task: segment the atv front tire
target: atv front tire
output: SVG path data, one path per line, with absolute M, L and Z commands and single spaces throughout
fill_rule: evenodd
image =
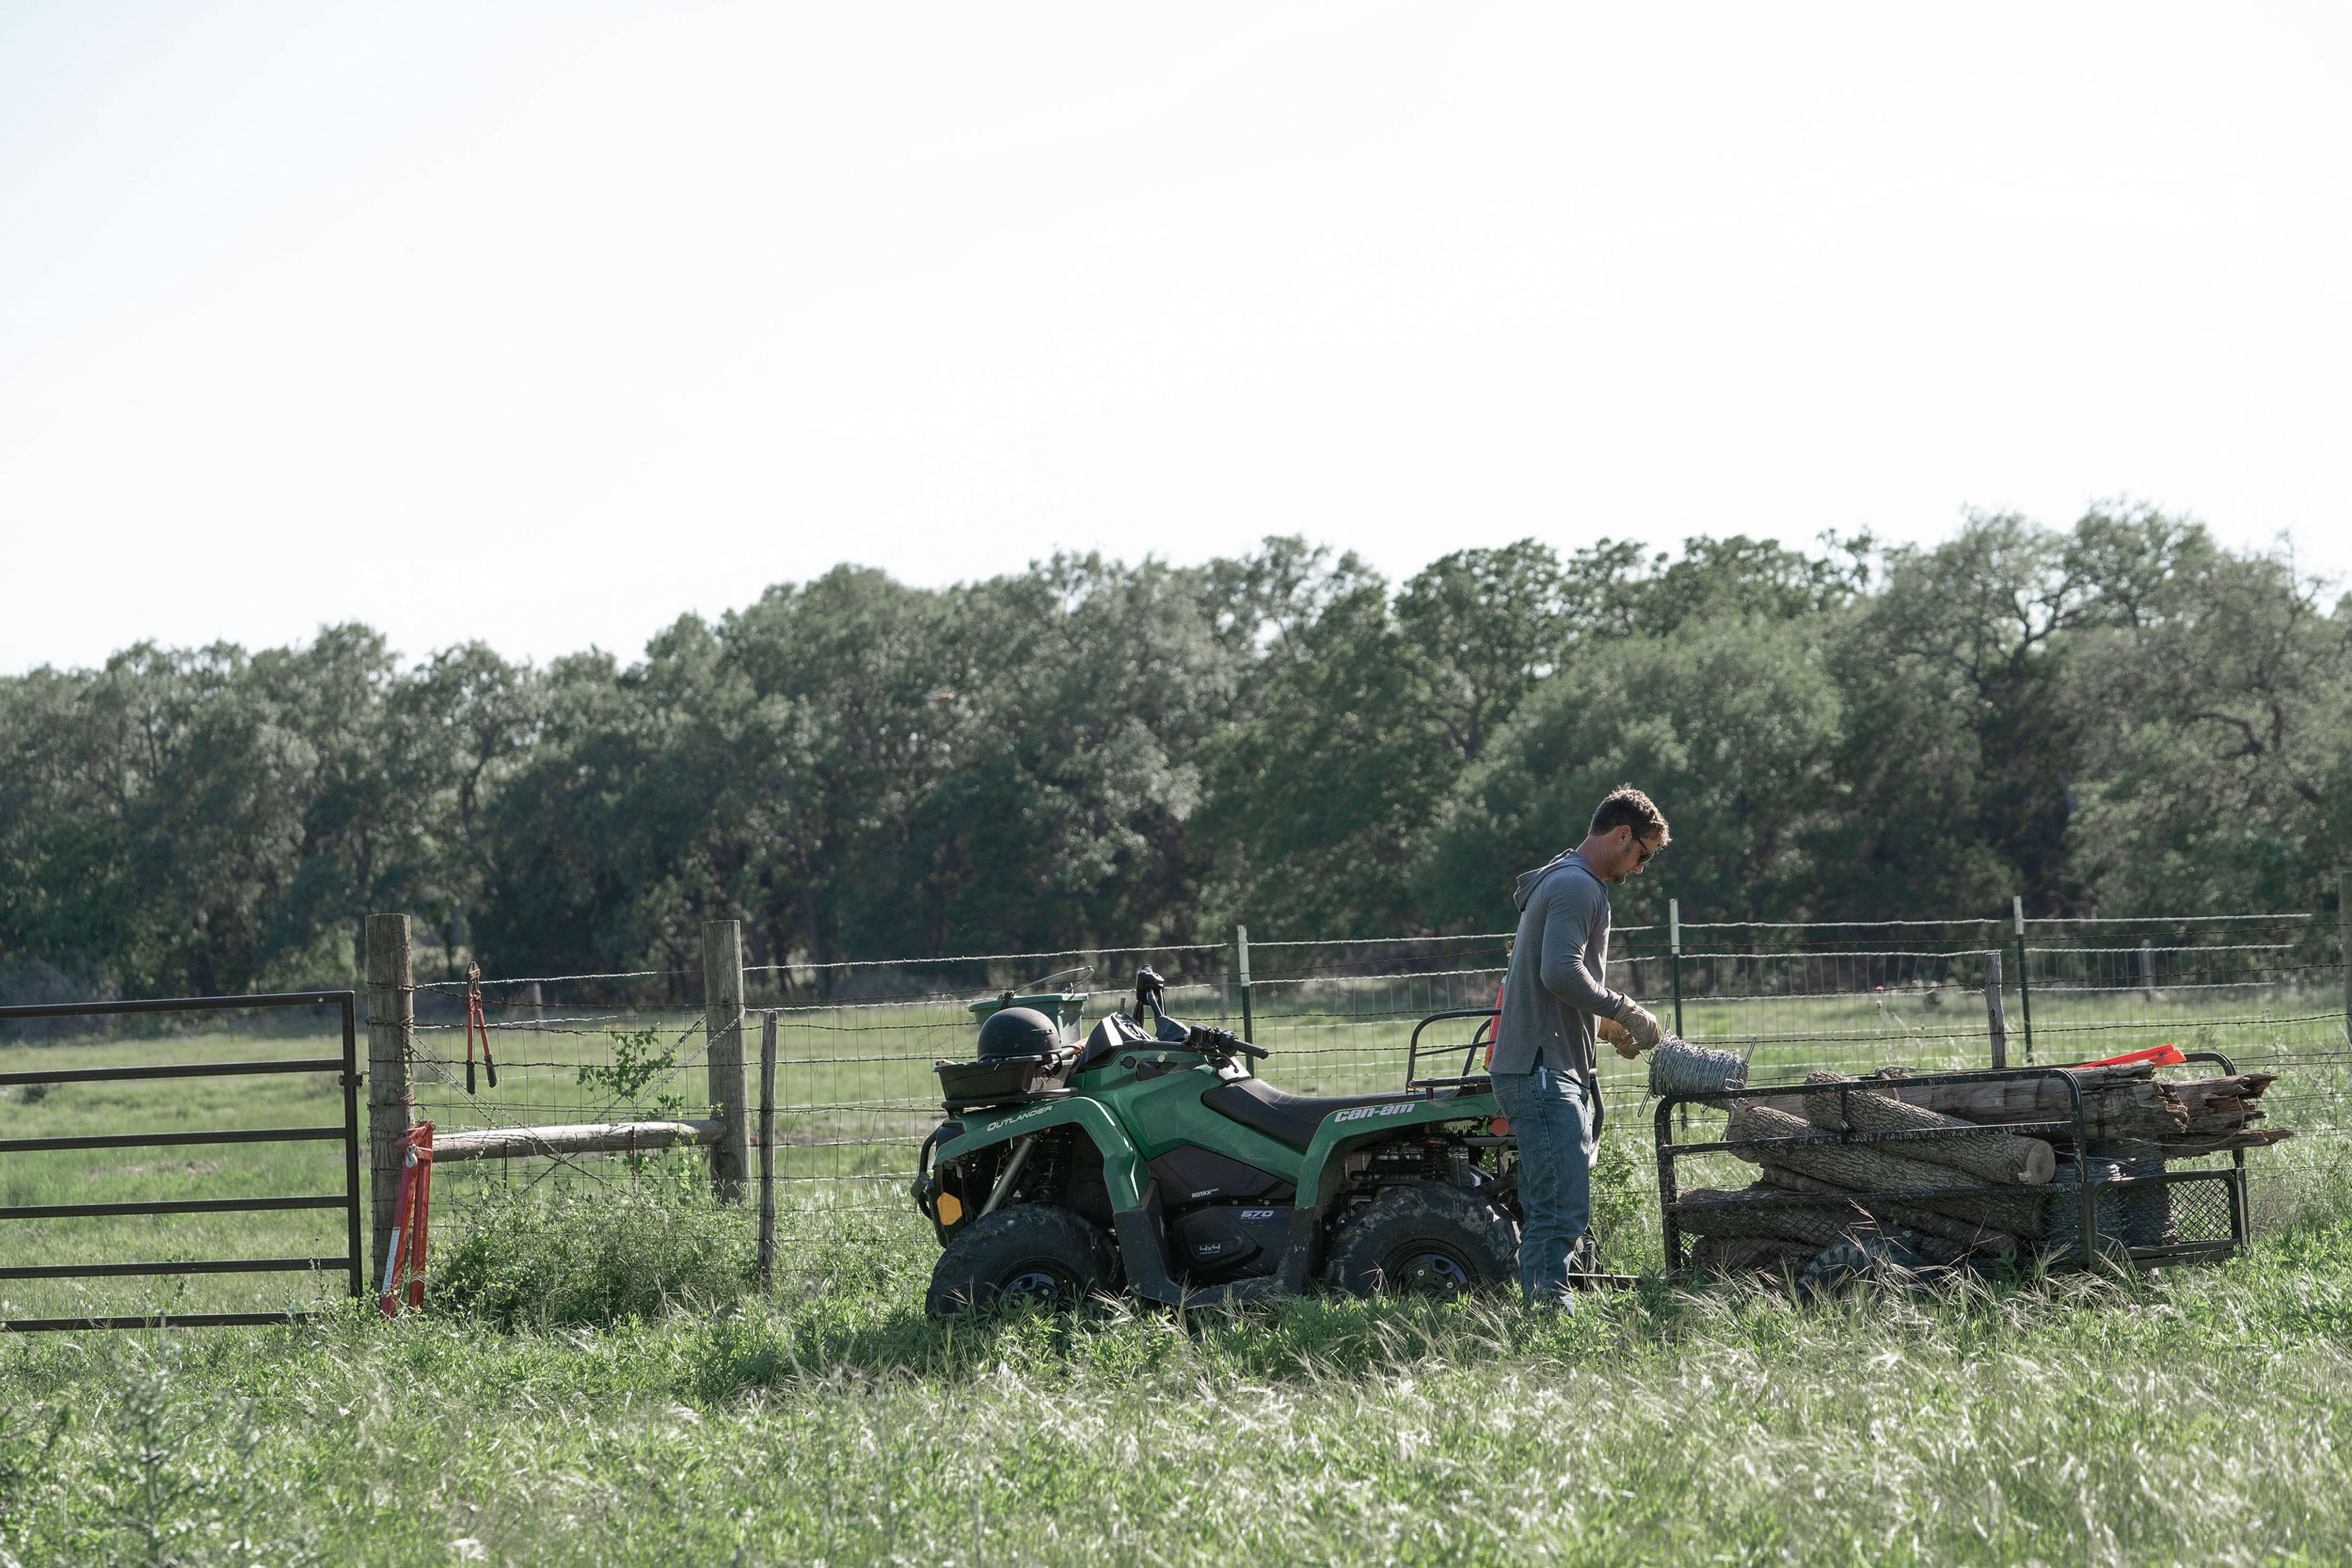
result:
M 1057 1311 L 1075 1307 L 1111 1279 L 1115 1259 L 1110 1243 L 1100 1229 L 1069 1210 L 1044 1205 L 1011 1205 L 972 1222 L 954 1237 L 936 1263 L 927 1297 L 927 1312 L 934 1318 L 1027 1303 Z
M 1501 1286 L 1517 1278 L 1518 1228 L 1497 1205 L 1467 1190 L 1435 1181 L 1391 1189 L 1344 1223 L 1331 1248 L 1327 1277 L 1333 1288 L 1358 1296 L 1404 1295 L 1447 1297 Z

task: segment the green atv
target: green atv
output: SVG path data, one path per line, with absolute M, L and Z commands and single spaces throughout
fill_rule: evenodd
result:
M 1138 976 L 1134 1009 L 1106 1015 L 1080 1044 L 1063 1037 L 1086 998 L 1074 993 L 1004 997 L 984 1004 L 977 1062 L 938 1064 L 947 1118 L 923 1144 L 913 1196 L 943 1244 L 926 1302 L 932 1316 L 1024 1300 L 1062 1307 L 1120 1289 L 1161 1303 L 1242 1301 L 1324 1285 L 1352 1293 L 1456 1293 L 1517 1279 L 1516 1142 L 1498 1133 L 1490 1078 L 1471 1071 L 1486 1022 L 1465 1049 L 1462 1076 L 1416 1079 L 1422 1030 L 1442 1020 L 1492 1019 L 1486 1010 L 1435 1014 L 1413 1032 L 1405 1091 L 1335 1098 L 1293 1097 L 1265 1085 L 1248 1067 L 1270 1053 L 1222 1029 L 1185 1025 L 1164 1013 L 1162 978 L 1147 968 Z

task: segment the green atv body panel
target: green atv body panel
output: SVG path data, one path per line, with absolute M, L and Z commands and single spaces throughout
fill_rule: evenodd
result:
M 942 1162 L 957 1160 L 996 1144 L 1061 1125 L 1084 1128 L 1100 1151 L 1114 1211 L 1139 1208 L 1151 1179 L 1148 1163 L 1183 1145 L 1200 1147 L 1279 1177 L 1296 1189 L 1301 1206 L 1310 1206 L 1330 1163 L 1357 1145 L 1422 1125 L 1499 1117 L 1502 1111 L 1490 1092 L 1413 1100 L 1344 1109 L 1325 1118 L 1305 1154 L 1203 1104 L 1201 1095 L 1224 1082 L 1213 1068 L 1194 1057 L 1194 1063 L 1140 1082 L 1134 1071 L 1106 1067 L 1076 1076 L 1071 1096 L 1027 1105 L 961 1112 L 954 1118 L 964 1128 L 961 1136 L 941 1143 L 936 1155 Z M 1172 1048 L 1157 1054 L 1182 1059 L 1194 1053 Z
M 1074 1126 L 1089 1135 L 1102 1155 L 1105 1185 L 1115 1211 L 1140 1208 L 1151 1175 L 1143 1159 L 1103 1102 L 1072 1097 L 1030 1105 L 962 1113 L 958 1119 L 964 1129 L 962 1135 L 940 1144 L 937 1157 L 943 1162 L 959 1159 L 990 1147 L 1058 1127 Z

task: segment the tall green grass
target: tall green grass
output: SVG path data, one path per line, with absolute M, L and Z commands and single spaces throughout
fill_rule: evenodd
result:
M 1077 1314 L 928 1322 L 919 1307 L 935 1247 L 913 1219 L 835 1220 L 787 1249 L 773 1295 L 756 1295 L 748 1270 L 749 1219 L 653 1172 L 617 1213 L 610 1197 L 511 1197 L 505 1255 L 451 1256 L 428 1313 L 388 1324 L 357 1316 L 296 1329 L 27 1338 L 0 1346 L 0 1562 L 662 1563 L 1792 1562 L 2340 1562 L 2352 1522 L 2352 1228 L 2304 1223 L 2233 1262 L 2138 1279 L 2027 1278 L 1917 1297 L 1870 1292 L 1811 1307 L 1757 1289 L 1641 1290 L 1584 1299 L 1573 1317 L 1530 1315 L 1506 1299 L 1438 1306 L 1309 1299 L 1254 1311 L 1175 1314 L 1104 1304 Z
M 1073 1316 L 928 1322 L 919 1307 L 936 1247 L 891 1181 L 872 1212 L 796 1211 L 773 1294 L 756 1293 L 749 1213 L 710 1204 L 691 1153 L 559 1170 L 478 1166 L 440 1188 L 431 1309 L 390 1324 L 336 1307 L 339 1278 L 132 1282 L 126 1307 L 241 1305 L 305 1286 L 336 1315 L 300 1329 L 0 1337 L 0 1568 L 46 1563 L 1220 1562 L 1257 1558 L 1343 1562 L 2336 1562 L 2352 1544 L 2352 1190 L 2334 1157 L 2296 1183 L 2257 1182 L 2267 1234 L 2248 1259 L 2140 1279 L 2020 1278 L 1920 1297 L 1871 1293 L 1804 1308 L 1767 1291 L 1645 1286 L 1549 1319 L 1493 1299 L 1439 1307 L 1307 1299 L 1248 1313 L 1171 1314 L 1104 1304 Z M 251 1081 L 242 1096 L 73 1088 L 0 1107 L 14 1132 L 331 1121 L 341 1109 L 333 1085 L 294 1077 Z M 10 1158 L 8 1198 L 333 1188 L 332 1147 L 259 1146 L 193 1173 L 133 1154 Z M 338 1249 L 331 1213 L 184 1223 L 13 1224 L 0 1242 L 8 1259 Z M 1657 1262 L 1643 1116 L 1623 1108 L 1609 1141 L 1613 1260 L 1633 1270 Z M 149 1060 L 167 1051 L 310 1053 L 313 1041 L 217 1039 L 8 1049 L 8 1060 L 70 1048 Z M 2292 1116 L 2333 1114 L 2338 1087 L 2296 1069 Z M 64 1311 L 100 1307 L 99 1288 L 43 1288 Z M 517 1078 L 517 1109 L 562 1086 Z

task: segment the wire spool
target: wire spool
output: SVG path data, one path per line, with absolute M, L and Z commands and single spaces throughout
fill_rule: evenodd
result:
M 1668 1034 L 1650 1053 L 1648 1091 L 1652 1097 L 1728 1092 L 1745 1086 L 1747 1061 L 1735 1053 L 1698 1046 Z

